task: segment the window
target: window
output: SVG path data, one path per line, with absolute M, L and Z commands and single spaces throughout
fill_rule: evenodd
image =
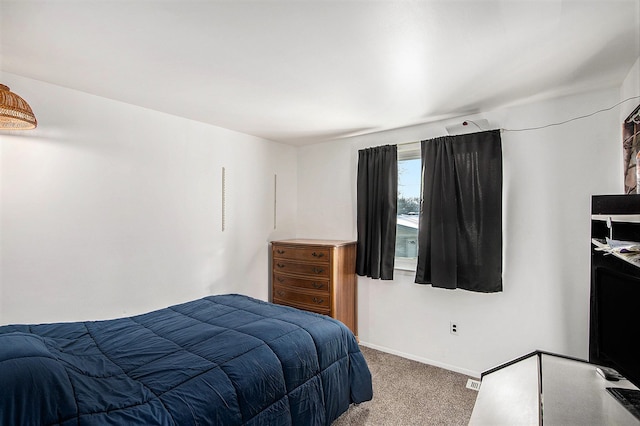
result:
M 416 271 L 418 240 L 418 227 L 420 207 L 421 173 L 420 143 L 417 142 L 398 146 L 398 202 L 395 259 L 395 269 Z

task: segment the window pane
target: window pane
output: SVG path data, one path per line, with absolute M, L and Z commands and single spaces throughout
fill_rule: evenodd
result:
M 418 220 L 420 208 L 421 168 L 421 161 L 420 158 L 401 160 L 398 163 L 398 209 L 395 258 L 408 258 L 412 259 L 417 257 Z

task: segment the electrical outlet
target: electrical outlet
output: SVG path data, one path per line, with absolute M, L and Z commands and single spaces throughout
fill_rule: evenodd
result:
M 452 321 L 450 323 L 450 333 L 454 335 L 458 335 L 459 334 L 459 330 L 458 325 L 456 322 Z

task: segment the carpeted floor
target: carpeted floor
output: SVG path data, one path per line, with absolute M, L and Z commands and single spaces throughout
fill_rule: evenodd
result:
M 422 426 L 433 425 L 467 425 L 477 396 L 477 392 L 466 388 L 467 376 L 365 347 L 361 347 L 372 374 L 374 395 L 372 400 L 358 405 L 354 405 L 334 422 L 332 426 L 360 425 L 391 426 L 418 425 Z

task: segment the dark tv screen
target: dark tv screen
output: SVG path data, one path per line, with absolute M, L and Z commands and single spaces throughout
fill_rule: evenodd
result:
M 598 358 L 595 362 L 615 369 L 635 385 L 640 388 L 640 278 L 607 268 L 600 267 L 596 269 L 596 293 Z

